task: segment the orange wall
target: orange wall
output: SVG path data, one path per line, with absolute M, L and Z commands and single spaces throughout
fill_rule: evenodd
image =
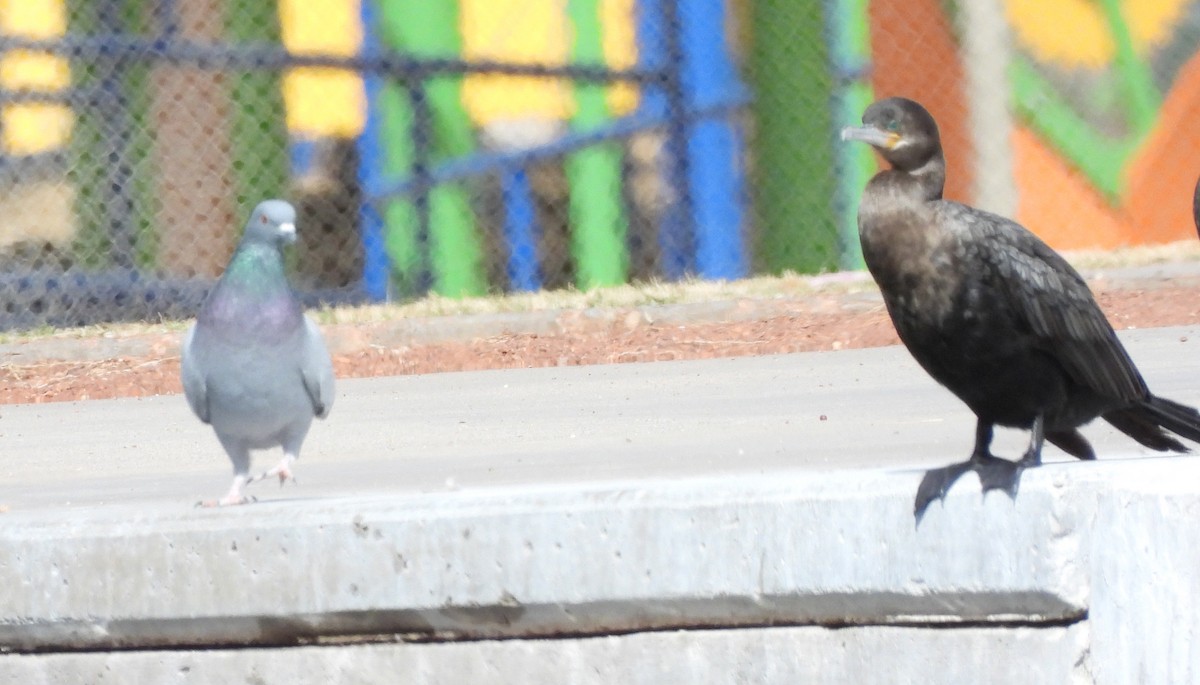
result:
M 974 154 L 967 126 L 968 107 L 965 98 L 963 69 L 958 57 L 957 46 L 941 0 L 872 0 L 869 5 L 872 64 L 872 84 L 876 97 L 904 96 L 921 102 L 937 120 L 949 168 L 945 197 L 970 202 L 973 180 Z
M 1200 55 L 1195 55 L 1181 71 L 1163 103 L 1157 124 L 1127 168 L 1127 191 L 1125 199 L 1132 221 L 1125 231 L 1129 242 L 1166 242 L 1195 237 L 1197 229 L 1193 222 L 1191 206 L 1193 192 L 1200 169 Z
M 1196 237 L 1191 208 L 1192 196 L 1200 168 L 1200 82 L 1200 55 L 1194 57 L 1183 69 L 1164 100 L 1158 122 L 1126 165 L 1123 192 L 1115 205 L 1096 192 L 1087 180 L 1035 135 L 1020 126 L 1012 135 L 1020 203 L 1017 219 L 1058 249 L 1108 248 L 1141 244 L 1167 243 Z
M 1019 124 L 1010 134 L 1019 200 L 1016 219 L 1059 249 L 1110 248 L 1127 245 L 1170 242 L 1196 237 L 1190 204 L 1200 166 L 1200 54 L 1183 69 L 1164 100 L 1158 123 L 1126 165 L 1123 194 L 1114 202 L 1095 190 L 1089 180 L 1031 130 Z M 964 76 L 955 36 L 941 0 L 873 0 L 869 5 L 874 90 L 877 98 L 901 95 L 921 101 L 938 121 L 948 165 L 946 197 L 970 202 L 974 154 L 968 131 L 968 107 L 964 87 Z

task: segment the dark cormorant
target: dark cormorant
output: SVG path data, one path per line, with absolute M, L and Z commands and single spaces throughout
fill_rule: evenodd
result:
M 970 470 L 978 474 L 984 490 L 1001 489 L 1015 497 L 1022 470 L 1040 464 L 1044 439 L 1080 459 L 1095 459 L 1093 449 L 1077 428 L 1099 416 L 1143 445 L 1157 451 L 1189 451 L 1167 431 L 1200 443 L 1200 416 L 1195 409 L 1152 395 L 1082 278 L 1061 256 L 1028 230 L 1008 219 L 942 198 L 946 167 L 934 118 L 916 101 L 891 97 L 870 105 L 863 115 L 863 126 L 843 129 L 842 138 L 870 143 L 891 167 L 874 175 L 863 193 L 857 222 L 865 261 L 880 290 L 899 337 L 920 365 L 936 380 L 964 401 L 977 416 L 974 450 L 966 462 L 928 471 L 918 489 L 914 510 L 918 522 L 931 501 L 942 498 L 957 479 Z M 1017 463 L 992 456 L 990 446 L 995 425 L 1029 429 L 1032 435 L 1026 452 Z
M 1200 233 L 1200 179 L 1198 179 L 1194 190 L 1192 203 L 1193 215 L 1193 221 L 1198 233 Z

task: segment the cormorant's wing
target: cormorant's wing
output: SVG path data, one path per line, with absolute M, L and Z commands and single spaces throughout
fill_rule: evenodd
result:
M 993 271 L 992 283 L 1002 290 L 1018 320 L 1026 325 L 1043 350 L 1055 356 L 1074 379 L 1102 395 L 1116 399 L 1133 400 L 1145 398 L 1149 393 L 1147 386 L 1080 274 L 1058 254 L 1032 233 L 1013 221 L 955 203 L 945 202 L 965 231 L 964 238 L 974 243 L 980 267 Z

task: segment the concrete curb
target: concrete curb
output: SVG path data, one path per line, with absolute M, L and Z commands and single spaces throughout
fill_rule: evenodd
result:
M 581 640 L 517 640 L 422 644 L 412 643 L 300 647 L 284 650 L 227 650 L 13 655 L 1 658 L 0 685 L 60 685 L 64 683 L 185 683 L 193 685 L 330 683 L 440 685 L 471 683 L 533 683 L 587 685 L 661 685 L 669 683 L 844 685 L 850 683 L 1010 685 L 1014 683 L 1071 683 L 1085 680 L 1077 663 L 1086 653 L 1087 627 L 1078 624 L 1063 628 L 1015 628 L 1003 631 L 981 628 L 934 631 L 910 628 L 867 627 L 832 630 L 815 627 L 659 632 L 607 636 Z
M 443 640 L 594 634 L 676 628 L 792 624 L 846 625 L 943 622 L 1070 622 L 1085 613 L 1087 578 L 1075 564 L 1079 542 L 1078 505 L 1032 486 L 1016 504 L 996 496 L 958 506 L 975 526 L 969 534 L 947 541 L 944 518 L 915 528 L 911 517 L 912 477 L 870 472 L 672 483 L 631 483 L 604 489 L 478 492 L 431 496 L 314 502 L 280 501 L 261 507 L 168 514 L 119 507 L 26 519 L 11 515 L 0 522 L 0 553 L 17 562 L 0 568 L 0 587 L 9 588 L 0 620 L 0 643 L 23 650 L 226 644 L 287 644 L 319 636 L 399 633 Z M 996 546 L 980 559 L 977 534 Z
M 1057 645 L 1039 673 L 1071 673 L 1087 682 L 1182 682 L 1195 675 L 1198 618 L 1194 564 L 1200 529 L 1190 524 L 1200 509 L 1200 462 L 1183 458 L 1050 465 L 1027 474 L 1016 502 L 994 492 L 981 502 L 976 480 L 967 478 L 915 528 L 910 509 L 919 474 L 911 471 L 829 472 L 698 480 L 614 483 L 600 487 L 549 487 L 269 504 L 228 510 L 148 510 L 116 506 L 66 512 L 11 513 L 0 520 L 0 646 L 22 652 L 298 645 L 357 640 L 390 642 L 583 638 L 703 628 L 745 636 L 777 626 L 900 626 L 926 634 L 925 650 L 936 650 L 948 631 L 983 629 L 1001 639 L 987 659 L 1000 658 L 1008 641 L 1031 630 Z M 60 655 L 85 669 L 111 658 Z M 863 627 L 842 634 L 853 642 L 877 634 Z M 8 655 L 0 665 L 37 662 L 32 656 Z

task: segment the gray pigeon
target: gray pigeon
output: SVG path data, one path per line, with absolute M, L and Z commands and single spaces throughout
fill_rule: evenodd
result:
M 205 506 L 234 505 L 249 501 L 241 492 L 246 483 L 277 476 L 282 484 L 292 477 L 291 469 L 314 417 L 325 418 L 334 401 L 334 378 L 331 360 L 316 323 L 306 317 L 285 276 L 282 246 L 296 241 L 295 209 L 283 200 L 266 200 L 255 208 L 229 265 L 200 310 L 196 321 L 185 337 L 182 350 L 182 380 L 187 401 L 200 420 L 211 425 L 232 462 L 235 476 L 229 492 L 219 500 L 200 502 Z M 252 479 L 248 475 L 251 449 L 265 449 L 281 446 L 285 454 L 277 466 Z

